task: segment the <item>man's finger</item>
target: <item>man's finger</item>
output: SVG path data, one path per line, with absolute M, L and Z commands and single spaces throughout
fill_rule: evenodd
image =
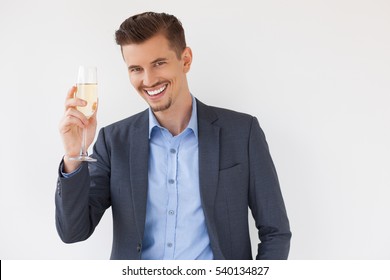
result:
M 77 86 L 73 85 L 75 86 L 70 87 L 72 88 L 68 91 L 66 98 L 66 100 L 73 98 L 74 98 L 74 96 L 77 91 Z
M 88 125 L 89 121 L 88 122 L 88 118 L 85 117 L 85 115 L 76 109 L 72 108 L 70 108 L 66 111 L 65 116 L 65 118 L 69 117 L 73 117 L 79 119 L 84 125 Z
M 68 110 L 70 108 L 74 108 L 78 106 L 83 107 L 87 105 L 87 102 L 85 100 L 78 98 L 70 98 L 65 101 L 65 110 Z

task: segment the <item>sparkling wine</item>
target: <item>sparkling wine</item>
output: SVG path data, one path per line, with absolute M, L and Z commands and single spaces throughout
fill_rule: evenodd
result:
M 84 107 L 77 107 L 77 109 L 81 112 L 88 118 L 92 116 L 96 110 L 97 104 L 97 84 L 78 84 L 77 87 L 77 91 L 75 95 L 75 97 L 82 99 L 86 101 L 87 101 L 87 105 Z

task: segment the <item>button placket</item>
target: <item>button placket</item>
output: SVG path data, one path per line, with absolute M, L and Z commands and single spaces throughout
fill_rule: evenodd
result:
M 176 182 L 177 174 L 178 161 L 177 154 L 177 150 L 178 142 L 176 138 L 172 138 L 170 142 L 170 146 L 167 151 L 168 164 L 167 181 L 168 202 L 167 209 L 167 216 L 166 235 L 165 244 L 166 244 L 164 256 L 165 259 L 174 259 L 175 239 L 175 234 L 177 219 L 176 212 L 178 200 L 177 185 L 177 180 Z

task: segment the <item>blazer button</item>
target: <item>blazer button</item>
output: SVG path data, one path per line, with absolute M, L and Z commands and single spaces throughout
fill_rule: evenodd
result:
M 61 185 L 59 181 L 57 183 L 57 192 L 60 197 L 61 195 Z
M 137 246 L 137 252 L 140 253 L 142 248 L 142 244 L 138 243 Z

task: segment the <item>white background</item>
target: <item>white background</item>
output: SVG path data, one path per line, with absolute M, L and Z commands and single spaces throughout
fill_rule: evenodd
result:
M 390 259 L 390 129 L 390 2 L 386 0 L 298 0 L 182 1 L 176 0 L 154 1 L 38 0 L 34 1 L 0 0 L 0 91 L 1 95 L 0 124 L 0 259 L 109 259 L 112 239 L 111 211 L 107 211 L 92 237 L 84 242 L 68 245 L 62 243 L 56 233 L 54 215 L 54 196 L 58 165 L 63 153 L 57 126 L 63 112 L 63 102 L 68 89 L 75 83 L 78 64 L 93 64 L 98 66 L 100 103 L 98 120 L 101 127 L 145 109 L 146 105 L 131 87 L 119 48 L 114 41 L 114 33 L 122 21 L 133 14 L 149 10 L 174 14 L 181 20 L 185 28 L 188 44 L 193 50 L 194 60 L 189 79 L 191 92 L 205 103 L 249 113 L 257 116 L 265 132 L 278 173 L 293 233 L 290 259 Z

